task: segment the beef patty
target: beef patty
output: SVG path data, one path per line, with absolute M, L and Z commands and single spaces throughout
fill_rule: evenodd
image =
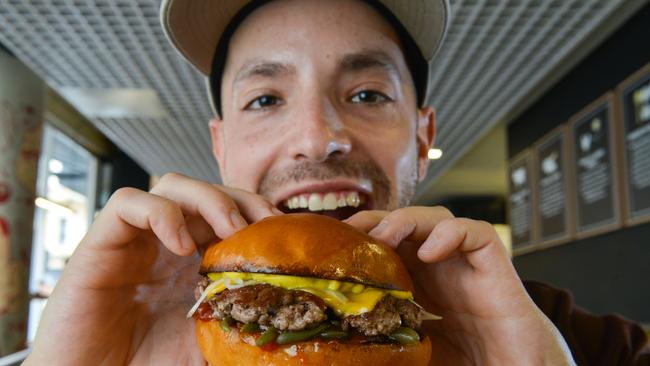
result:
M 346 330 L 353 328 L 367 336 L 383 335 L 387 335 L 391 333 L 401 326 L 409 327 L 415 330 L 419 330 L 422 320 L 422 309 L 410 301 L 386 295 L 378 302 L 372 311 L 358 315 L 349 316 L 342 319 L 342 328 Z
M 212 310 L 212 318 L 219 319 L 230 317 L 242 323 L 257 323 L 264 326 L 272 326 L 281 331 L 293 331 L 312 328 L 328 319 L 328 314 L 333 314 L 322 299 L 310 293 L 299 290 L 289 290 L 266 284 L 257 284 L 230 290 L 225 290 L 206 302 Z M 349 316 L 341 319 L 341 326 L 346 330 L 352 329 L 367 336 L 389 335 L 402 325 L 419 331 L 422 319 L 422 309 L 410 301 L 396 298 L 390 295 L 386 295 L 378 302 L 373 310 L 364 314 Z M 207 281 L 202 281 L 199 285 L 198 291 L 202 291 L 207 285 Z
M 303 291 L 293 290 L 287 290 L 266 284 L 258 284 L 231 290 L 225 290 L 208 301 L 213 310 L 213 318 L 222 319 L 229 316 L 242 323 L 256 323 L 266 326 L 272 326 L 280 330 L 300 330 L 312 327 L 326 320 L 327 305 L 319 297 Z

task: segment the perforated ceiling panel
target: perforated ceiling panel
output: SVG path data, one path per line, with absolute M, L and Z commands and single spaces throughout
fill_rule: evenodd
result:
M 169 45 L 159 25 L 159 1 L 108 0 L 104 1 L 22 1 L 1 1 L 0 6 L 0 41 L 36 72 L 45 78 L 53 88 L 93 88 L 119 89 L 130 88 L 155 90 L 169 112 L 169 117 L 155 119 L 144 117 L 114 118 L 91 118 L 92 122 L 106 135 L 150 172 L 157 175 L 174 170 L 197 178 L 215 181 L 218 177 L 217 168 L 211 153 L 207 122 L 211 115 L 203 89 L 203 78 L 185 63 Z
M 204 84 L 197 72 L 183 62 L 168 44 L 159 26 L 159 0 L 31 0 L 0 1 L 0 41 L 55 89 L 74 88 L 107 89 L 153 89 L 168 112 L 164 117 L 133 116 L 109 118 L 92 117 L 92 122 L 113 141 L 154 175 L 176 170 L 197 178 L 214 181 L 218 179 L 217 167 L 211 154 L 207 123 L 211 115 L 204 94 Z M 432 75 L 433 84 L 430 103 L 438 110 L 438 131 L 437 146 L 444 151 L 444 158 L 434 163 L 428 175 L 429 183 L 452 165 L 478 138 L 510 112 L 584 39 L 621 8 L 643 0 L 452 0 L 452 24 L 445 45 L 437 59 Z

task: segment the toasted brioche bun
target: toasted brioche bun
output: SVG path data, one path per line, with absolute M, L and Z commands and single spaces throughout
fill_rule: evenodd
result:
M 387 289 L 413 291 L 413 286 L 410 276 L 397 254 L 365 233 L 347 224 L 330 217 L 312 214 L 288 214 L 266 218 L 249 226 L 230 237 L 209 247 L 203 256 L 200 273 L 205 274 L 211 272 L 242 272 L 283 274 L 354 282 Z
M 221 272 L 231 272 L 272 273 L 355 282 L 387 289 L 413 291 L 413 284 L 407 271 L 397 254 L 365 233 L 347 224 L 325 216 L 310 214 L 288 214 L 266 218 L 249 226 L 225 240 L 212 245 L 204 252 L 200 273 Z M 363 365 L 426 365 L 431 357 L 431 343 L 426 337 L 416 344 L 406 346 L 398 344 L 365 344 L 315 340 L 282 346 L 271 351 L 255 346 L 253 336 L 240 333 L 234 329 L 227 333 L 222 330 L 217 320 L 206 321 L 196 320 L 196 328 L 198 343 L 207 361 L 213 365 Z
M 285 365 L 289 366 L 296 365 L 351 365 L 393 366 L 404 365 L 412 366 L 427 365 L 431 357 L 431 344 L 429 338 L 425 337 L 417 344 L 404 346 L 395 344 L 348 344 L 335 341 L 312 341 L 280 346 L 273 350 L 268 351 L 254 345 L 254 338 L 246 334 L 241 334 L 234 329 L 227 333 L 222 330 L 218 321 L 197 321 L 197 339 L 204 356 L 210 365 Z

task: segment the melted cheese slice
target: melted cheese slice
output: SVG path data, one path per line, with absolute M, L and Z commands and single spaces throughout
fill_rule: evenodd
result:
M 379 300 L 388 294 L 400 299 L 413 300 L 412 292 L 407 291 L 389 290 L 348 282 L 314 278 L 285 275 L 256 273 L 223 272 L 219 273 L 209 273 L 208 277 L 213 281 L 218 281 L 224 279 L 235 279 L 248 282 L 252 280 L 251 284 L 262 283 L 268 284 L 290 290 L 302 290 L 313 294 L 319 297 L 340 316 L 359 315 L 373 310 Z M 219 286 L 209 294 L 209 298 L 224 290 L 226 286 Z

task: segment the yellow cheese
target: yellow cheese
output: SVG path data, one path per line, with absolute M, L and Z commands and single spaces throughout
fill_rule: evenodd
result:
M 340 316 L 359 315 L 373 310 L 377 302 L 387 294 L 402 299 L 412 300 L 413 296 L 410 291 L 387 290 L 350 282 L 285 275 L 256 273 L 224 272 L 220 273 L 209 273 L 208 277 L 213 281 L 218 281 L 222 279 L 236 279 L 244 281 L 254 281 L 254 283 L 264 283 L 291 290 L 298 289 L 311 293 L 319 297 Z M 210 294 L 209 298 L 225 289 L 226 285 L 218 286 L 218 290 Z
M 208 293 L 206 295 L 207 298 L 211 298 L 215 295 L 225 290 L 226 288 L 225 284 L 222 281 L 212 288 L 210 288 Z

